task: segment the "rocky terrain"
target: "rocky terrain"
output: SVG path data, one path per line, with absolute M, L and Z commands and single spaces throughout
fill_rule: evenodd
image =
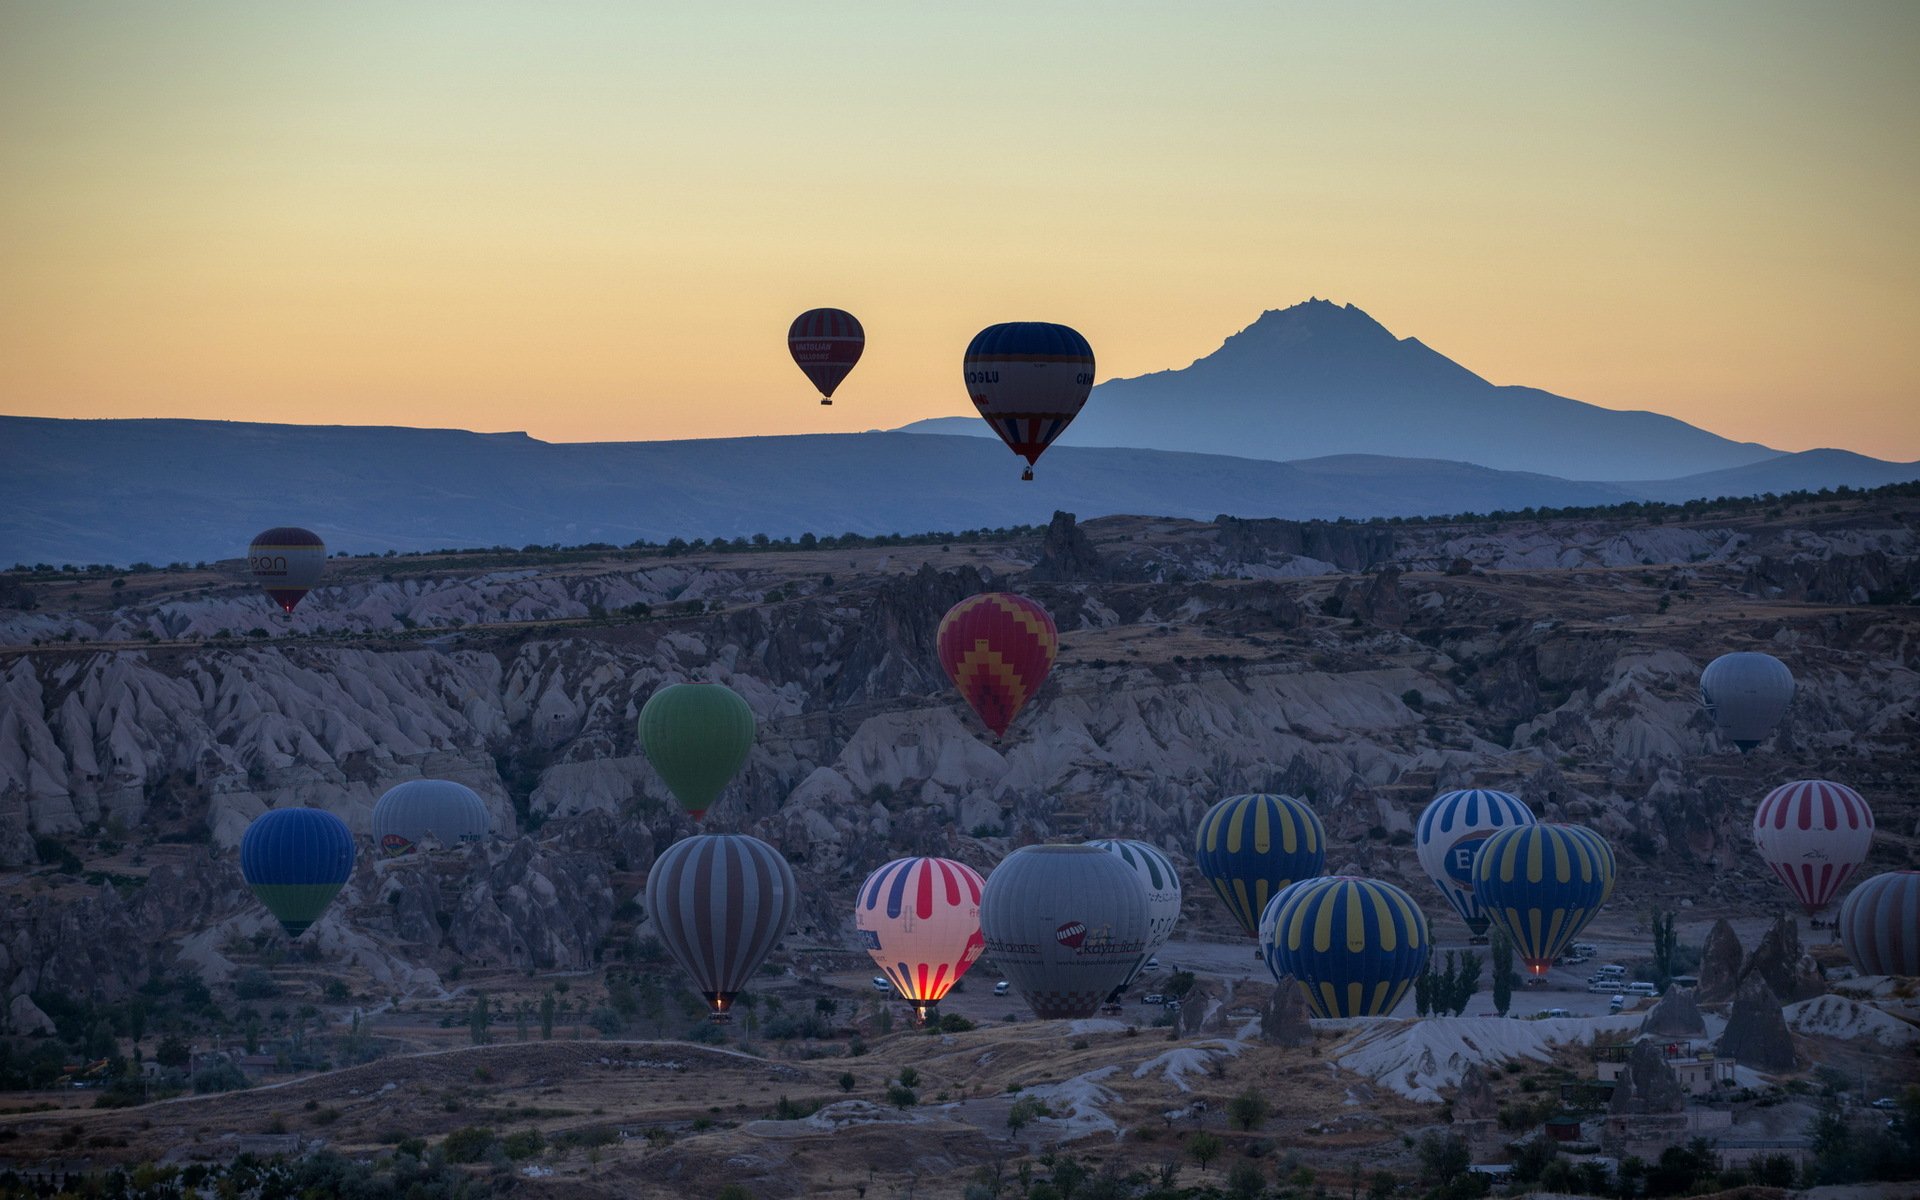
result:
M 1141 836 L 1166 848 L 1187 873 L 1183 938 L 1227 940 L 1227 920 L 1191 869 L 1190 832 L 1208 804 L 1237 790 L 1282 790 L 1313 802 L 1333 836 L 1329 867 L 1401 881 L 1439 929 L 1459 932 L 1413 861 L 1411 823 L 1436 790 L 1477 784 L 1516 791 L 1545 818 L 1587 822 L 1614 842 L 1622 872 L 1609 921 L 1629 937 L 1653 907 L 1680 908 L 1697 944 L 1710 918 L 1777 911 L 1786 898 L 1750 851 L 1746 821 L 1774 782 L 1815 775 L 1849 782 L 1873 803 L 1880 829 L 1866 873 L 1914 864 L 1920 844 L 1920 498 L 1896 488 L 1873 495 L 1571 519 L 1359 524 L 1059 517 L 1043 532 L 834 546 L 427 556 L 339 559 L 289 623 L 228 569 L 7 575 L 0 586 L 0 861 L 0 1014 L 15 1034 L 52 1027 L 36 998 L 57 993 L 109 1004 L 183 971 L 219 989 L 265 963 L 296 994 L 317 996 L 328 975 L 350 981 L 358 1007 L 453 1001 L 474 981 L 595 972 L 636 958 L 648 930 L 634 899 L 656 850 L 693 829 L 638 751 L 635 718 L 654 688 L 684 678 L 729 683 L 761 722 L 750 765 L 704 825 L 756 833 L 785 852 L 804 884 L 798 927 L 774 960 L 787 973 L 862 972 L 850 946 L 852 890 L 870 868 L 901 852 L 945 853 L 987 869 L 1015 845 L 1060 837 Z M 499 837 L 432 858 L 375 863 L 367 843 L 348 888 L 292 958 L 261 958 L 271 924 L 243 887 L 233 853 L 247 822 L 269 807 L 303 803 L 334 810 L 364 837 L 372 803 L 387 786 L 422 775 L 459 779 L 487 798 Z M 967 594 L 1018 588 L 1048 605 L 1062 632 L 1059 666 L 1003 744 L 994 744 L 952 694 L 934 656 L 933 631 L 946 608 Z M 1789 663 L 1800 690 L 1778 735 L 1744 757 L 1717 743 L 1695 697 L 1699 669 L 1718 653 L 1763 649 Z M 1819 1008 L 1794 1016 L 1808 1032 L 1841 1019 Z

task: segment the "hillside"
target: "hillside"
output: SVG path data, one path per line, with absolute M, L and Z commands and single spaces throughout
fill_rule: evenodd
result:
M 132 1162 L 177 1148 L 179 1162 L 334 1145 L 346 1155 L 471 1128 L 542 1131 L 521 1187 L 561 1194 L 683 1194 L 739 1181 L 761 1195 L 855 1195 L 855 1185 L 961 1179 L 1059 1147 L 1097 1169 L 1152 1171 L 1201 1128 L 1248 1148 L 1220 1111 L 1237 1092 L 1285 1075 L 1266 1134 L 1324 1174 L 1360 1152 L 1406 1179 L 1420 1169 L 1401 1133 L 1443 1128 L 1434 1098 L 1463 1086 L 1460 1044 L 1418 1025 L 1321 1023 L 1298 1049 L 1261 1044 L 1247 1029 L 1272 989 L 1191 865 L 1196 817 L 1218 796 L 1267 788 L 1308 798 L 1337 847 L 1327 866 L 1400 882 L 1424 908 L 1442 947 L 1464 950 L 1464 933 L 1413 862 L 1411 823 L 1436 790 L 1474 784 L 1516 791 L 1544 818 L 1584 822 L 1610 838 L 1622 862 L 1616 899 L 1589 934 L 1621 962 L 1645 960 L 1647 912 L 1670 908 L 1692 947 L 1724 916 L 1751 945 L 1785 897 L 1748 848 L 1754 801 L 1782 778 L 1839 777 L 1869 796 L 1880 824 L 1868 873 L 1920 861 L 1920 527 L 1911 495 L 1889 494 L 1705 510 L 1649 526 L 1616 517 L 1397 525 L 1057 517 L 1044 533 L 668 554 L 660 549 L 342 559 L 287 625 L 247 586 L 214 570 L 6 575 L 0 583 L 0 854 L 0 989 L 11 1030 L 110 1040 L 137 1001 L 152 1049 L 164 1029 L 223 1064 L 254 1037 L 268 1049 L 245 1070 L 276 1088 L 94 1112 L 86 1090 L 23 1096 L 55 1110 L 0 1115 L 0 1163 Z M 899 1030 L 851 936 L 851 893 L 869 869 L 900 852 L 946 853 L 986 870 L 1019 844 L 1097 835 L 1152 839 L 1180 865 L 1187 900 L 1167 960 L 1197 974 L 1190 1022 L 1129 1002 L 1122 1019 L 1052 1026 L 977 984 L 949 1006 L 979 1027 L 932 1038 Z M 805 892 L 795 925 L 756 988 L 760 1027 L 722 1030 L 725 1056 L 676 1041 L 703 1030 L 635 899 L 658 850 L 692 830 L 636 746 L 637 708 L 661 683 L 689 678 L 729 682 L 753 707 L 761 731 L 747 767 L 704 828 L 755 832 L 790 858 Z M 421 774 L 465 780 L 488 800 L 500 837 L 441 857 L 360 862 L 341 897 L 299 946 L 289 948 L 241 883 L 232 851 L 247 821 L 269 805 L 320 804 L 363 834 L 380 791 Z M 932 654 L 935 623 L 953 601 L 988 587 L 1017 587 L 1046 604 L 1062 628 L 1060 663 L 1030 711 L 994 746 L 953 698 Z M 1694 697 L 1700 666 L 1727 649 L 1768 649 L 1794 669 L 1801 691 L 1779 734 L 1744 757 L 1717 745 Z M 1570 972 L 1556 972 L 1551 1001 L 1580 1019 L 1459 1026 L 1479 1062 L 1513 1058 L 1501 1103 L 1591 1071 L 1581 1045 L 1609 1030 Z M 1816 1053 L 1889 1088 L 1910 1062 L 1826 1047 Z M 1014 1086 L 1050 1106 L 1028 1136 L 1008 1133 Z M 489 997 L 494 1045 L 464 1049 L 480 994 Z M 905 1066 L 921 1073 L 914 1107 L 886 1101 Z M 550 1045 L 534 1018 L 562 1001 Z M 1187 1184 L 1225 1178 L 1188 1162 Z

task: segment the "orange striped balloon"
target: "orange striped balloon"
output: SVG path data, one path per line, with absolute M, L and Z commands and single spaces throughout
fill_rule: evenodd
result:
M 937 646 L 941 663 L 959 692 L 998 740 L 1048 676 L 1057 654 L 1058 636 L 1053 620 L 1043 607 L 1027 597 L 1010 593 L 985 593 L 960 601 L 945 614 L 938 629 Z

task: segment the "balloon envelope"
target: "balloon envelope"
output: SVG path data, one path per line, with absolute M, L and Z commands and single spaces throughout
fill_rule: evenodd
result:
M 918 1019 L 923 1023 L 957 981 L 980 956 L 985 946 L 979 916 L 984 879 L 971 868 L 954 860 L 935 857 L 908 857 L 891 861 L 868 875 L 856 897 L 856 924 L 862 944 L 901 996 L 913 1004 Z
M 1862 882 L 1843 900 L 1835 923 L 1842 943 L 1857 970 L 1864 975 L 1920 976 L 1920 871 L 1900 870 L 1876 875 Z
M 290 937 L 297 938 L 317 920 L 350 876 L 355 858 L 352 834 L 338 817 L 319 809 L 296 807 L 269 810 L 251 822 L 242 838 L 239 857 L 243 876 L 253 891 Z
M 639 733 L 646 756 L 687 812 L 699 820 L 745 763 L 757 732 L 752 711 L 738 694 L 723 685 L 707 683 L 680 683 L 661 688 L 650 696 L 639 715 Z
M 1032 845 L 1012 852 L 988 877 L 981 900 L 981 922 L 987 948 L 1000 972 L 1020 991 L 1036 1015 L 1044 1019 L 1089 1017 L 1127 976 L 1144 948 L 1148 930 L 1147 901 L 1137 875 L 1113 854 L 1084 845 Z
M 818 308 L 802 313 L 790 326 L 788 337 L 789 350 L 795 362 L 822 394 L 822 403 L 830 403 L 835 390 L 859 360 L 864 348 L 864 332 L 858 320 L 849 313 L 835 308 Z
M 322 540 L 309 530 L 294 527 L 275 527 L 256 536 L 247 551 L 250 576 L 290 615 L 309 590 L 319 582 L 324 569 L 326 549 Z
M 1416 850 L 1421 867 L 1476 937 L 1485 933 L 1489 922 L 1474 895 L 1472 871 L 1474 856 L 1491 832 L 1535 822 L 1534 814 L 1521 800 L 1507 793 L 1483 788 L 1443 792 L 1424 809 L 1416 830 Z
M 482 797 L 466 786 L 449 780 L 420 779 L 404 782 L 386 791 L 375 804 L 370 822 L 375 846 L 386 856 L 409 854 L 428 835 L 444 847 L 484 840 L 490 830 L 490 819 Z
M 1867 802 L 1851 787 L 1823 780 L 1800 780 L 1777 787 L 1758 804 L 1752 826 L 1755 845 L 1762 859 L 1791 890 L 1809 915 L 1817 914 L 1832 902 L 1851 873 L 1866 859 L 1874 836 L 1874 820 Z
M 975 336 L 964 354 L 963 369 L 969 394 L 979 413 L 1010 448 L 1030 464 L 1023 478 L 1032 479 L 1031 466 L 1082 409 L 1093 384 L 1095 366 L 1092 350 L 1084 337 L 1067 326 L 1042 322 L 1018 322 L 992 325 Z
M 1146 842 L 1131 840 L 1098 839 L 1085 843 L 1114 855 L 1136 873 L 1145 892 L 1148 906 L 1148 936 L 1142 952 L 1115 994 L 1131 985 L 1144 968 L 1146 963 L 1167 941 L 1180 916 L 1182 896 L 1178 874 L 1171 861 L 1156 847 Z
M 1700 684 L 1701 700 L 1719 733 L 1743 751 L 1753 749 L 1773 732 L 1787 711 L 1795 691 L 1792 673 L 1779 659 L 1765 653 L 1738 652 L 1717 657 L 1702 672 Z
M 1011 593 L 983 593 L 958 602 L 943 616 L 936 635 L 937 649 L 942 666 L 962 696 L 998 740 L 1048 676 L 1058 651 L 1058 635 L 1052 618 L 1042 606 L 1027 597 Z
M 1534 975 L 1544 975 L 1552 961 L 1597 914 L 1610 895 L 1615 874 L 1614 854 L 1604 839 L 1584 827 L 1550 823 L 1536 823 L 1507 829 L 1490 835 L 1476 855 L 1474 870 L 1476 898 L 1491 922 L 1512 941 L 1516 953 Z
M 670 846 L 654 863 L 645 886 L 646 907 L 662 944 L 694 981 L 715 1020 L 726 1020 L 734 999 L 785 932 L 796 909 L 798 887 L 788 862 L 769 844 L 744 834 L 690 836 Z
M 1262 914 L 1259 937 L 1268 966 L 1277 981 L 1291 975 L 1302 988 L 1315 1015 L 1323 1018 L 1389 1015 L 1424 967 L 1431 949 L 1425 918 L 1406 891 L 1386 882 L 1349 876 L 1311 878 L 1291 885 L 1274 896 Z
M 1261 916 L 1273 895 L 1296 881 L 1319 875 L 1325 868 L 1326 838 L 1320 819 L 1306 803 L 1288 795 L 1250 794 L 1230 797 L 1213 805 L 1201 819 L 1196 840 L 1196 865 L 1249 936 L 1257 937 Z

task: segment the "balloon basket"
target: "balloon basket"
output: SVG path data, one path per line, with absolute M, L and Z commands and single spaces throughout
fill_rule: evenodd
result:
M 831 406 L 833 402 L 830 398 L 822 398 L 819 403 L 823 406 Z
M 1021 477 L 1022 481 L 1032 481 L 1034 477 L 1032 469 L 1028 467 L 1023 473 Z

